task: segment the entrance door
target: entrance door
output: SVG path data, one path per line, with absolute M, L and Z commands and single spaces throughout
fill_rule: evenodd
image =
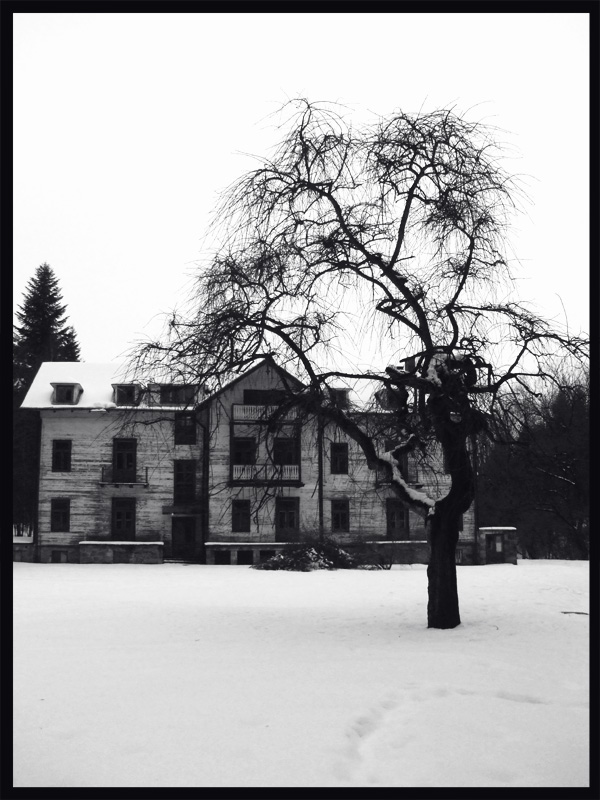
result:
M 504 548 L 504 539 L 503 534 L 488 534 L 486 537 L 486 563 L 504 563 L 505 559 Z
M 293 541 L 297 541 L 299 533 L 299 498 L 276 498 L 276 514 L 275 537 L 277 542 Z
M 172 517 L 172 549 L 171 547 L 172 558 L 189 561 L 194 560 L 195 555 L 196 535 L 196 519 L 193 517 Z

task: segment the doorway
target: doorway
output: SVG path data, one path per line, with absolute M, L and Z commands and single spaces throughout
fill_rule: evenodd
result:
M 196 551 L 196 517 L 181 517 L 172 517 L 172 535 L 171 558 L 186 561 L 198 560 L 198 555 Z
M 278 542 L 297 541 L 299 534 L 299 498 L 282 498 L 278 497 L 276 500 L 276 511 L 275 540 Z

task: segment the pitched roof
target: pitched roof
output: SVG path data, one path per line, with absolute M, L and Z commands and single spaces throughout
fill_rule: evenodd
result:
M 298 388 L 303 388 L 302 382 L 286 370 L 277 364 L 272 356 L 268 355 L 263 358 L 254 366 L 234 378 L 219 389 L 208 396 L 200 403 L 200 407 L 205 406 L 225 392 L 229 390 L 239 382 L 260 369 L 269 366 L 275 370 L 285 381 L 288 381 Z

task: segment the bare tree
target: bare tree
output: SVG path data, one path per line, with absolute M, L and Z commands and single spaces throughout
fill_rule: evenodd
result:
M 338 426 L 360 445 L 370 467 L 387 471 L 397 497 L 425 519 L 430 543 L 428 627 L 453 628 L 460 623 L 455 562 L 460 515 L 469 508 L 475 493 L 469 445 L 471 437 L 493 428 L 494 410 L 512 384 L 526 385 L 530 376 L 544 379 L 544 360 L 562 348 L 583 357 L 586 341 L 557 331 L 523 305 L 505 298 L 512 287 L 504 242 L 519 189 L 502 167 L 495 130 L 446 110 L 413 116 L 399 112 L 358 129 L 351 128 L 338 107 L 301 100 L 288 104 L 281 142 L 270 158 L 235 182 L 224 194 L 216 215 L 217 245 L 209 263 L 200 270 L 190 311 L 171 315 L 165 339 L 142 344 L 135 355 L 139 369 L 160 362 L 215 387 L 270 354 L 301 379 L 305 389 L 288 388 L 286 404 Z M 403 438 L 396 448 L 381 455 L 359 418 L 336 402 L 335 388 L 342 381 L 373 385 L 381 391 Z M 441 499 L 416 491 L 404 480 L 400 467 L 404 454 L 435 445 L 442 449 L 452 483 Z M 370 369 L 358 368 L 344 355 L 348 330 L 358 314 L 390 356 L 371 355 Z

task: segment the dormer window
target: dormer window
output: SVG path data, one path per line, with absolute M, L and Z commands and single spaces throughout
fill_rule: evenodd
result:
M 188 405 L 194 402 L 197 389 L 195 385 L 180 385 L 169 384 L 160 386 L 160 405 Z
M 117 406 L 132 406 L 137 405 L 140 388 L 138 384 L 113 384 L 114 397 L 114 401 Z
M 52 383 L 53 390 L 52 399 L 52 403 L 56 405 L 76 405 L 83 390 L 80 384 Z
M 332 402 L 339 408 L 349 408 L 349 390 L 345 388 L 332 388 L 330 390 Z

